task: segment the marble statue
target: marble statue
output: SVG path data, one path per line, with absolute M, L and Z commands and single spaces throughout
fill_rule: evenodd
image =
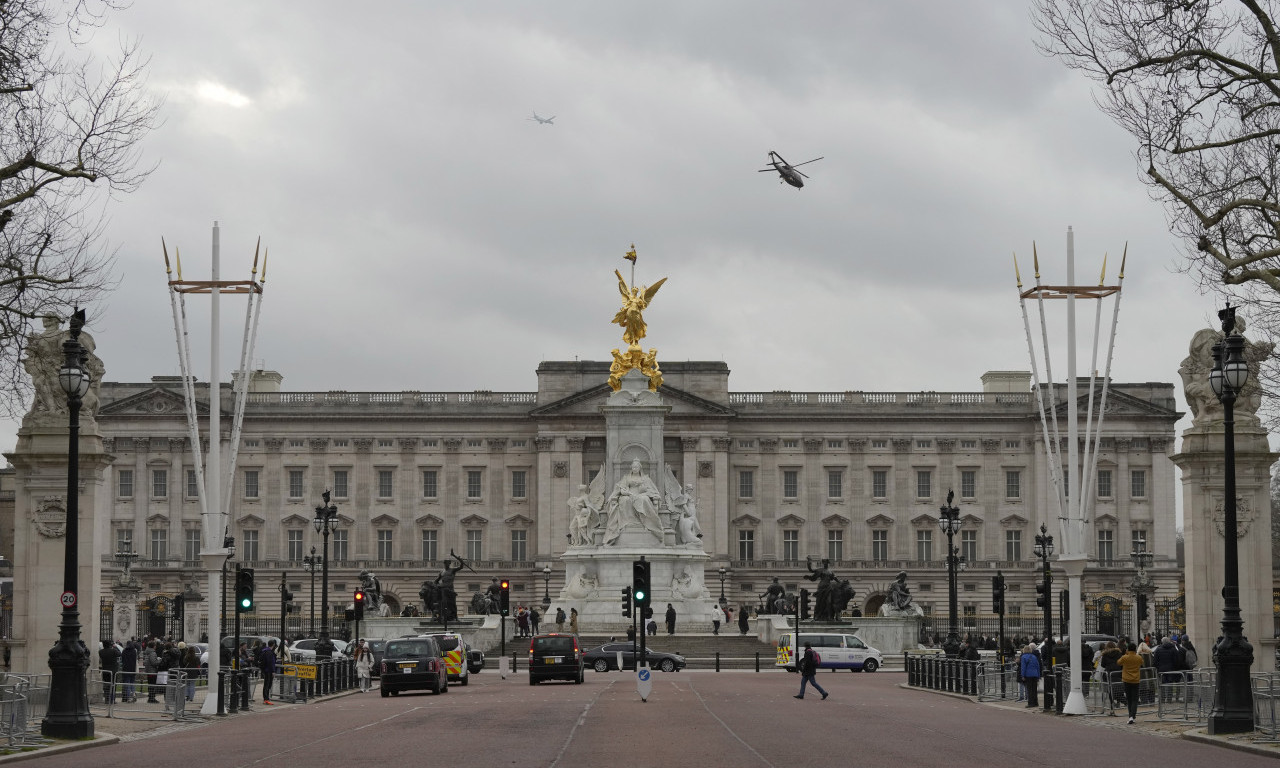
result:
M 695 584 L 692 575 L 687 566 L 682 566 L 672 574 L 671 590 L 674 597 L 686 599 L 693 599 L 709 597 L 709 593 L 704 587 L 700 587 Z
M 885 602 L 880 606 L 880 616 L 922 615 L 923 611 L 914 601 L 906 582 L 907 576 L 906 571 L 900 571 L 895 580 L 890 586 Z
M 599 581 L 593 570 L 588 566 L 568 579 L 564 588 L 563 593 L 566 597 L 574 599 L 584 599 L 597 595 L 599 587 Z
M 692 484 L 686 484 L 678 495 L 669 498 L 668 503 L 672 513 L 673 523 L 676 533 L 676 544 L 681 545 L 700 545 L 700 540 L 703 535 L 697 517 L 695 492 Z
M 651 478 L 642 471 L 640 460 L 633 460 L 629 472 L 620 478 L 608 500 L 606 528 L 604 538 L 604 544 L 614 544 L 626 527 L 638 524 L 655 536 L 659 542 L 663 542 L 663 533 L 658 511 L 661 501 L 661 495 Z
M 1212 348 L 1225 336 L 1223 331 L 1207 328 L 1198 331 L 1192 336 L 1188 357 L 1183 360 L 1179 368 L 1184 387 L 1184 394 L 1193 416 L 1193 427 L 1204 427 L 1222 422 L 1224 415 L 1223 406 L 1213 391 L 1209 379 L 1209 374 L 1213 367 Z M 1274 343 L 1245 340 L 1244 355 L 1249 367 L 1249 379 L 1234 403 L 1233 411 L 1236 427 L 1262 428 L 1257 412 L 1261 405 L 1262 393 L 1259 383 L 1259 369 L 1261 362 L 1270 356 L 1274 348 Z M 1245 321 L 1237 315 L 1234 328 L 1237 333 L 1244 333 Z
M 31 408 L 22 421 L 24 427 L 58 422 L 66 419 L 69 410 L 66 396 L 58 381 L 58 373 L 64 363 L 63 343 L 70 337 L 70 331 L 60 329 L 61 322 L 56 316 L 46 315 L 43 319 L 44 331 L 28 335 L 23 367 L 31 378 L 34 396 Z M 96 343 L 91 334 L 82 330 L 78 338 L 86 353 L 82 361 L 83 368 L 90 378 L 90 386 L 81 403 L 80 419 L 92 421 L 96 416 L 99 405 L 100 386 L 105 373 L 105 366 L 95 353 Z
M 600 508 L 592 503 L 587 485 L 581 483 L 578 487 L 578 495 L 570 497 L 568 504 L 570 510 L 569 541 L 569 546 L 587 546 L 592 544 L 592 534 L 598 526 L 601 513 Z

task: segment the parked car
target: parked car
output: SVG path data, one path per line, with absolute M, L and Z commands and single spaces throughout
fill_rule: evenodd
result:
M 599 673 L 618 669 L 618 654 L 622 654 L 622 669 L 635 670 L 636 646 L 629 642 L 622 643 L 609 643 L 588 651 L 584 654 L 585 664 Z M 686 666 L 685 658 L 679 655 L 655 651 L 647 648 L 645 656 L 649 668 L 670 672 L 681 670 Z
M 288 658 L 295 662 L 306 663 L 316 663 L 316 652 L 315 647 L 318 638 L 306 638 L 297 641 L 286 649 Z M 349 644 L 341 639 L 331 638 L 336 650 L 332 654 L 332 659 L 340 659 L 346 657 Z
M 382 660 L 379 665 L 381 697 L 398 695 L 401 691 L 419 689 L 428 690 L 435 694 L 448 692 L 448 674 L 445 660 L 436 639 L 428 636 L 410 638 L 399 638 L 387 641 Z
M 530 685 L 536 685 L 545 679 L 564 679 L 580 685 L 584 680 L 584 660 L 576 636 L 570 634 L 549 633 L 534 636 L 531 640 L 529 655 L 529 677 Z
M 1118 638 L 1112 635 L 1098 634 L 1082 634 L 1081 637 L 1082 642 L 1086 643 L 1094 650 L 1095 654 L 1101 653 L 1103 648 L 1107 642 L 1118 642 Z
M 240 638 L 241 643 L 245 643 L 250 650 L 254 647 L 256 642 L 265 646 L 270 640 L 275 640 L 277 644 L 277 649 L 283 647 L 279 638 L 270 636 L 242 635 Z M 229 655 L 234 644 L 234 637 L 229 635 L 221 637 L 221 645 L 227 653 L 223 655 Z M 207 668 L 209 651 L 208 644 L 199 644 L 204 647 L 200 654 L 200 660 L 202 668 Z

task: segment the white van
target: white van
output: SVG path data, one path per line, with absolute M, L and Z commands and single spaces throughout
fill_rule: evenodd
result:
M 852 671 L 875 672 L 884 662 L 880 651 L 867 645 L 855 634 L 839 634 L 830 632 L 814 633 L 801 633 L 797 644 L 794 632 L 781 634 L 777 645 L 776 666 L 785 668 L 790 672 L 797 671 L 797 653 L 802 656 L 805 643 L 810 643 L 820 659 L 819 669 L 848 669 Z

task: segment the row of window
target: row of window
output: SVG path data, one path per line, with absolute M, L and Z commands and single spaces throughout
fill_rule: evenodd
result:
M 236 549 L 238 560 L 253 561 L 263 559 L 260 544 L 260 531 L 255 529 L 241 529 L 236 535 Z M 145 559 L 164 562 L 169 556 L 168 529 L 153 528 L 148 531 L 149 538 Z M 380 529 L 376 531 L 376 560 L 383 561 L 414 558 L 411 554 L 396 556 L 394 530 Z M 303 529 L 287 529 L 283 560 L 300 563 L 307 552 Z M 434 529 L 420 530 L 420 549 L 412 554 L 425 561 L 439 560 L 439 532 Z M 331 532 L 329 539 L 330 556 L 333 561 L 346 561 L 350 559 L 350 531 L 339 529 Z M 485 560 L 483 531 L 479 529 L 465 530 L 465 558 L 469 560 Z M 527 530 L 510 530 L 510 561 L 529 561 Z M 198 561 L 201 548 L 201 532 L 197 529 L 185 529 L 183 533 L 183 560 Z M 135 551 L 132 528 L 117 528 L 116 533 L 116 552 Z
M 787 499 L 798 499 L 800 487 L 800 469 L 783 469 L 782 474 L 782 498 Z M 827 498 L 842 499 L 845 495 L 845 470 L 827 469 Z M 933 470 L 916 469 L 915 497 L 922 499 L 932 498 L 934 491 Z M 871 474 L 871 498 L 888 499 L 889 469 L 872 469 Z M 974 499 L 978 494 L 978 470 L 961 470 L 959 498 Z M 743 469 L 738 471 L 738 497 L 742 499 L 755 498 L 756 490 L 755 470 Z M 1147 473 L 1145 469 L 1130 470 L 1129 486 L 1130 498 L 1147 498 Z M 1112 469 L 1099 469 L 1096 474 L 1097 496 L 1102 499 L 1114 498 Z M 1005 499 L 1021 499 L 1021 470 L 1005 470 Z M 1069 478 L 1064 476 L 1064 485 L 1069 486 Z
M 1096 559 L 1102 562 L 1111 562 L 1116 559 L 1114 530 L 1097 530 Z M 782 532 L 782 560 L 792 562 L 800 561 L 800 530 L 785 528 Z M 889 530 L 875 528 L 871 533 L 871 561 L 889 561 Z M 1019 561 L 1023 559 L 1023 531 L 1014 529 L 1005 531 L 1004 561 Z M 978 562 L 978 531 L 962 529 L 959 533 L 959 553 L 968 562 Z M 934 559 L 933 530 L 916 530 L 916 561 L 926 562 Z M 831 561 L 844 561 L 844 530 L 827 530 L 826 555 Z M 739 529 L 738 534 L 738 559 L 748 561 L 755 559 L 755 530 Z M 1132 529 L 1131 534 L 1132 551 L 1147 551 L 1147 532 L 1143 529 Z
M 261 469 L 246 469 L 241 472 L 243 499 L 257 499 L 261 497 Z M 165 468 L 152 468 L 150 472 L 150 498 L 167 498 L 169 494 L 169 471 Z M 484 469 L 467 469 L 466 474 L 466 499 L 481 501 L 484 497 Z M 376 474 L 377 499 L 391 499 L 395 497 L 395 469 L 377 469 Z M 528 476 L 526 470 L 514 469 L 509 471 L 508 488 L 511 499 L 525 499 L 528 495 Z M 421 469 L 421 490 L 423 499 L 439 499 L 439 469 Z M 287 469 L 287 490 L 289 499 L 303 499 L 305 491 L 305 469 Z M 350 470 L 332 470 L 331 486 L 333 497 L 339 500 L 349 498 L 350 488 Z M 117 498 L 132 498 L 135 493 L 134 470 L 117 469 Z M 186 469 L 185 498 L 192 499 L 199 497 L 199 486 L 195 469 Z

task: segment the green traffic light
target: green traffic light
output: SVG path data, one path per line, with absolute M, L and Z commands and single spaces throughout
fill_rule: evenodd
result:
M 643 590 L 637 590 L 635 593 L 635 599 L 637 602 L 641 602 L 645 600 L 646 595 Z
M 241 604 L 243 608 L 248 608 L 252 605 L 252 601 L 247 598 L 241 600 Z

